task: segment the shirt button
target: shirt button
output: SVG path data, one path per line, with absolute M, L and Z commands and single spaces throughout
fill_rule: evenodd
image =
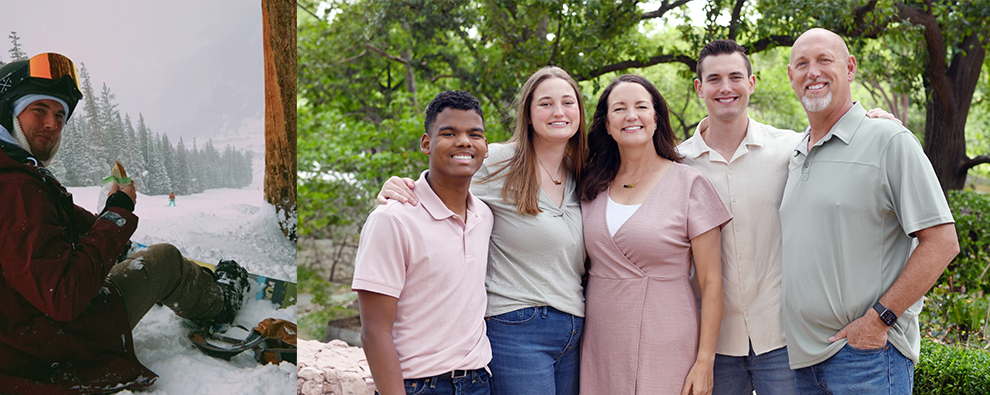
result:
M 804 164 L 804 168 L 808 168 L 810 165 L 811 164 L 807 162 Z
M 743 258 L 744 257 L 740 254 L 739 256 L 738 254 L 738 260 L 742 260 Z
M 737 232 L 741 231 L 741 227 L 737 225 L 735 228 L 735 229 Z
M 733 203 L 734 202 L 736 201 L 736 197 L 734 195 L 732 198 Z

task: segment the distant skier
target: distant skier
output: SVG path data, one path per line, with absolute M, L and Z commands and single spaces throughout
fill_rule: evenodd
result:
M 220 261 L 215 275 L 184 259 L 176 247 L 166 244 L 152 245 L 148 250 L 115 265 L 137 227 L 138 219 L 133 212 L 137 196 L 135 184 L 113 184 L 104 211 L 97 216 L 73 204 L 72 197 L 46 167 L 59 149 L 62 130 L 82 96 L 76 69 L 71 60 L 59 54 L 43 53 L 28 60 L 14 61 L 0 68 L 0 202 L 0 323 L 0 392 L 7 394 L 54 394 L 103 393 L 150 386 L 158 377 L 136 359 L 131 330 L 157 302 L 203 326 L 230 323 L 240 308 L 248 284 L 246 271 L 233 261 Z
M 175 201 L 175 195 L 174 193 L 170 193 L 169 197 L 169 201 L 168 206 L 176 206 Z

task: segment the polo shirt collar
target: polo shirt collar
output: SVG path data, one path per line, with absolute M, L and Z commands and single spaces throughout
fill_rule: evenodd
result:
M 710 155 L 714 151 L 704 140 L 700 132 L 701 125 L 709 119 L 707 117 L 699 122 L 693 135 L 683 143 L 684 148 L 681 153 L 695 159 L 706 153 Z M 752 117 L 748 117 L 748 123 L 746 135 L 740 144 L 740 147 L 757 146 L 762 147 L 766 137 L 762 134 L 762 130 Z M 722 158 L 730 162 L 733 158 Z
M 447 207 L 431 187 L 427 180 L 427 175 L 430 170 L 424 170 L 421 174 L 419 179 L 415 183 L 415 190 L 420 203 L 435 220 L 445 220 L 449 218 L 458 216 Z M 481 203 L 469 190 L 468 197 L 467 213 L 468 217 L 478 218 L 475 208 Z M 467 218 L 462 219 L 465 223 L 469 222 Z
M 858 101 L 854 101 L 853 106 L 849 109 L 820 141 L 816 143 L 817 147 L 827 142 L 834 136 L 847 145 L 851 142 L 859 127 L 866 115 L 866 111 Z M 796 149 L 806 156 L 809 152 L 807 146 L 810 139 L 810 125 L 805 131 L 800 143 Z

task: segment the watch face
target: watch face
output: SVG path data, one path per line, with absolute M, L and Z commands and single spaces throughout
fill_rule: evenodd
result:
M 896 316 L 889 310 L 885 310 L 880 316 L 881 320 L 888 326 L 892 326 L 896 321 Z

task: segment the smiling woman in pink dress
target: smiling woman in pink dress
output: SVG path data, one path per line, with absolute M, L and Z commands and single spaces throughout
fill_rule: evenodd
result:
M 585 243 L 591 263 L 586 298 L 585 333 L 582 344 L 580 387 L 583 394 L 619 393 L 624 394 L 707 394 L 711 392 L 713 362 L 720 323 L 723 297 L 720 261 L 720 229 L 732 217 L 709 180 L 699 171 L 682 164 L 675 148 L 675 137 L 670 126 L 667 104 L 653 85 L 643 77 L 624 74 L 609 85 L 599 100 L 589 134 L 590 160 L 580 187 Z M 689 279 L 692 260 L 702 293 L 700 313 Z

